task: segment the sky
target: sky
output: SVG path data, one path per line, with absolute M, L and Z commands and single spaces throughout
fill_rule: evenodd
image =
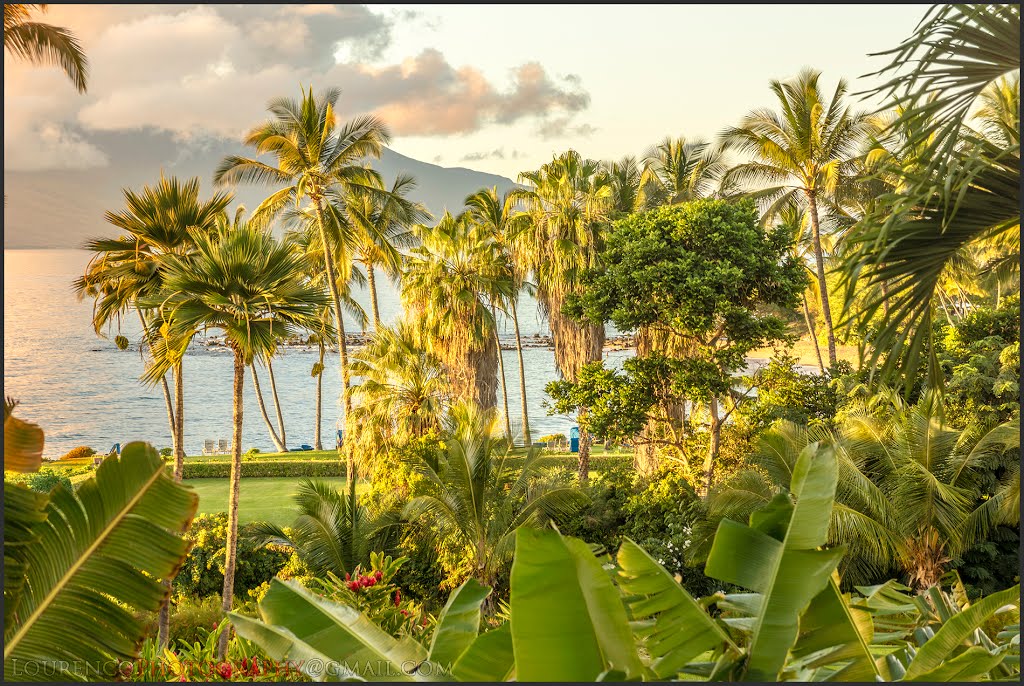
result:
M 235 139 L 263 118 L 270 97 L 298 95 L 300 85 L 341 88 L 340 114 L 344 117 L 370 112 L 380 115 L 393 130 L 392 148 L 408 157 L 445 166 L 462 166 L 515 178 L 520 171 L 535 168 L 570 146 L 597 160 L 639 155 L 666 136 L 712 137 L 752 108 L 771 105 L 770 80 L 790 78 L 803 66 L 818 68 L 830 88 L 840 76 L 852 81 L 853 92 L 871 83 L 856 78 L 884 66 L 886 59 L 867 55 L 893 47 L 912 32 L 927 7 L 920 5 L 780 6 L 486 6 L 91 5 L 51 6 L 41 20 L 71 28 L 81 40 L 92 66 L 88 94 L 79 96 L 59 70 L 22 64 L 4 54 L 5 172 L 94 169 L 112 164 L 103 141 L 111 134 L 169 137 L 182 150 L 216 139 Z

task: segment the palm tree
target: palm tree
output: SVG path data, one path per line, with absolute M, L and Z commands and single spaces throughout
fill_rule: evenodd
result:
M 193 232 L 195 251 L 191 255 L 169 255 L 165 265 L 164 292 L 143 301 L 147 306 L 157 308 L 172 334 L 189 338 L 198 330 L 221 329 L 234 358 L 232 464 L 228 513 L 227 553 L 224 576 L 223 608 L 226 613 L 232 608 L 238 529 L 238 506 L 241 470 L 244 372 L 246 366 L 273 349 L 277 336 L 318 325 L 318 311 L 330 302 L 324 291 L 311 285 L 306 279 L 301 255 L 249 222 L 237 221 L 233 226 L 223 219 L 213 234 Z M 223 633 L 218 653 L 222 659 L 226 648 L 227 636 Z
M 517 243 L 513 239 L 521 224 L 528 218 L 517 211 L 516 192 L 509 191 L 499 198 L 496 187 L 480 190 L 466 198 L 465 203 L 469 217 L 496 240 L 504 254 L 504 258 L 511 267 L 513 282 L 513 291 L 510 297 L 499 305 L 503 311 L 511 315 L 516 343 L 521 401 L 522 426 L 524 445 L 528 447 L 533 445 L 529 422 L 522 342 L 518 318 L 518 294 L 526 287 L 527 269 L 524 257 L 517 252 Z
M 357 259 L 365 267 L 371 301 L 371 309 L 375 331 L 381 327 L 376 286 L 375 268 L 380 267 L 391 279 L 399 279 L 402 266 L 402 255 L 398 250 L 415 246 L 416 238 L 410 227 L 428 220 L 429 215 L 422 205 L 409 201 L 405 196 L 417 187 L 415 180 L 411 175 L 399 173 L 387 194 L 371 193 L 359 187 L 353 188 L 344 198 L 345 215 L 349 218 L 357 234 Z
M 885 301 L 891 304 L 871 342 L 873 351 L 870 361 L 886 379 L 904 370 L 906 389 L 912 385 L 932 335 L 931 322 L 946 264 L 962 255 L 965 246 L 981 243 L 998 244 L 1007 247 L 1006 263 L 1019 261 L 1020 173 L 1019 120 L 1014 134 L 1012 118 L 1006 121 L 1008 138 L 991 140 L 969 129 L 969 117 L 980 95 L 1005 76 L 1020 72 L 1020 8 L 1015 5 L 938 5 L 928 10 L 914 34 L 889 53 L 894 59 L 877 74 L 892 74 L 889 80 L 871 93 L 895 98 L 902 111 L 891 127 L 905 131 L 904 150 L 914 151 L 921 163 L 900 171 L 900 191 L 889 196 L 877 216 L 862 223 L 850 237 L 857 248 L 850 251 L 844 270 L 850 282 L 847 299 L 848 309 L 855 294 L 881 282 L 888 283 L 888 293 L 864 303 L 855 314 L 862 324 L 872 320 Z M 928 355 L 931 384 L 938 387 L 942 381 L 937 359 Z
M 787 228 L 794 238 L 792 242 L 793 250 L 801 264 L 807 265 L 806 253 L 810 247 L 805 239 L 808 234 L 806 227 L 807 214 L 797 204 L 791 204 L 780 209 L 778 216 L 778 224 Z M 818 284 L 813 271 L 808 267 L 808 287 L 802 294 L 802 306 L 805 325 L 814 348 L 819 369 L 823 374 L 826 370 L 818 341 L 818 337 L 808 303 L 808 290 L 812 291 L 812 297 L 819 301 Z
M 577 489 L 565 487 L 547 488 L 538 483 L 541 470 L 552 464 L 552 458 L 543 458 L 538 451 L 530 451 L 521 468 L 514 466 L 509 443 L 494 436 L 496 420 L 493 411 L 485 411 L 470 403 L 459 403 L 453 407 L 447 420 L 444 443 L 447 450 L 432 462 L 417 456 L 413 465 L 424 478 L 420 493 L 406 505 L 403 515 L 406 521 L 431 525 L 426 531 L 442 537 L 451 544 L 463 548 L 472 568 L 471 576 L 492 588 L 500 571 L 511 559 L 514 550 L 515 532 L 520 526 L 536 527 L 545 525 L 550 519 L 570 515 L 587 502 L 586 496 Z
M 270 350 L 267 354 L 257 358 L 249 365 L 257 403 L 272 441 L 279 452 L 287 452 L 287 444 L 286 433 L 282 413 L 272 369 L 272 358 L 276 350 L 276 342 L 275 349 Z M 271 384 L 272 393 L 277 417 L 277 427 L 272 423 L 267 412 L 256 369 L 256 363 L 257 359 L 261 359 L 267 368 Z
M 315 426 L 314 431 L 314 450 L 322 451 L 322 386 L 324 370 L 324 361 L 327 347 L 335 341 L 331 324 L 331 312 L 329 307 L 321 310 L 316 328 L 310 336 L 310 341 L 317 343 L 319 356 L 318 360 L 311 369 L 311 376 L 316 379 Z
M 602 168 L 608 177 L 612 187 L 611 211 L 613 216 L 617 217 L 626 215 L 646 208 L 647 202 L 644 185 L 647 180 L 635 157 L 631 156 L 626 156 L 616 162 L 602 162 Z
M 339 576 L 352 573 L 356 566 L 368 567 L 370 552 L 392 550 L 395 546 L 398 532 L 399 514 L 393 505 L 371 510 L 324 481 L 303 478 L 299 484 L 295 499 L 299 514 L 288 532 L 277 525 L 266 521 L 254 522 L 245 534 L 258 545 L 276 544 L 293 548 L 306 568 L 316 577 L 326 577 L 329 573 Z
M 37 65 L 56 65 L 62 69 L 75 86 L 79 93 L 86 93 L 88 70 L 88 61 L 77 38 L 68 29 L 44 23 L 29 21 L 33 10 L 46 11 L 47 4 L 8 4 L 4 3 L 4 48 L 18 58 L 26 60 Z
M 448 405 L 448 397 L 443 368 L 439 360 L 422 345 L 421 337 L 411 323 L 402 321 L 394 326 L 384 326 L 377 330 L 367 344 L 354 355 L 352 370 L 363 381 L 353 388 L 355 403 L 353 414 L 360 426 L 370 431 L 376 443 L 390 444 L 394 440 L 422 437 L 431 429 L 439 429 Z
M 73 284 L 80 299 L 87 295 L 95 298 L 93 324 L 97 333 L 132 309 L 136 311 L 142 326 L 143 338 L 152 355 L 168 356 L 166 367 L 171 368 L 175 387 L 173 404 L 165 375 L 147 378 L 160 382 L 163 388 L 172 437 L 176 479 L 181 480 L 184 456 L 184 403 L 182 358 L 187 342 L 170 340 L 160 333 L 161 322 L 139 302 L 163 292 L 165 275 L 164 262 L 172 256 L 189 254 L 194 248 L 194 232 L 210 232 L 233 198 L 230 193 L 217 193 L 207 201 L 200 200 L 200 179 L 196 177 L 183 182 L 174 177 L 162 177 L 155 186 L 144 186 L 140 192 L 122 188 L 126 209 L 105 212 L 106 221 L 125 233 L 113 239 L 94 239 L 84 246 L 93 254 L 82 277 Z
M 820 72 L 808 69 L 800 72 L 795 80 L 784 83 L 773 80 L 770 87 L 778 99 L 781 112 L 764 109 L 755 110 L 746 115 L 739 126 L 726 129 L 722 135 L 722 150 L 734 150 L 753 157 L 752 161 L 741 163 L 727 171 L 722 185 L 747 187 L 768 204 L 766 215 L 772 217 L 777 209 L 802 199 L 806 202 L 811 231 L 811 245 L 815 261 L 822 313 L 827 333 L 829 364 L 834 366 L 837 360 L 834 328 L 826 281 L 825 260 L 821 237 L 822 204 L 826 208 L 834 204 L 834 197 L 842 181 L 850 176 L 852 160 L 865 135 L 866 117 L 842 104 L 847 88 L 846 81 L 840 80 L 831 98 L 825 99 L 819 84 Z
M 640 183 L 645 209 L 667 204 L 674 204 L 711 196 L 724 171 L 724 166 L 721 152 L 700 139 L 689 141 L 682 137 L 674 139 L 667 136 L 661 143 L 649 149 L 645 156 L 643 173 Z
M 886 395 L 896 402 L 872 408 L 866 403 L 850 411 L 836 432 L 783 423 L 765 434 L 751 459 L 751 468 L 741 472 L 709 497 L 711 526 L 725 517 L 743 522 L 753 510 L 789 488 L 792 470 L 799 452 L 810 443 L 821 441 L 835 445 L 840 462 L 839 483 L 829 528 L 829 543 L 843 543 L 850 549 L 841 573 L 848 584 L 871 583 L 890 574 L 895 565 L 916 588 L 925 589 L 937 583 L 949 563 L 972 543 L 972 523 L 984 519 L 983 514 L 971 518 L 972 509 L 980 496 L 973 475 L 990 454 L 1014 448 L 1013 437 L 1019 442 L 1019 425 L 1004 424 L 985 432 L 976 428 L 960 431 L 944 425 L 938 416 L 938 404 L 926 398 L 914 406 L 905 406 L 893 392 Z M 985 531 L 980 523 L 974 528 Z
M 317 221 L 327 280 L 334 308 L 335 327 L 338 332 L 343 403 L 346 415 L 351 411 L 350 382 L 343 316 L 343 302 L 338 283 L 337 247 L 330 239 L 327 228 L 328 192 L 337 185 L 347 188 L 359 187 L 371 193 L 379 186 L 379 176 L 361 164 L 366 157 L 379 157 L 384 146 L 389 140 L 389 133 L 383 122 L 372 116 L 358 116 L 338 127 L 334 111 L 341 91 L 333 88 L 315 96 L 311 87 L 299 101 L 286 98 L 272 99 L 267 106 L 272 118 L 252 129 L 244 139 L 245 144 L 254 147 L 258 156 L 269 153 L 275 157 L 276 167 L 256 159 L 232 155 L 225 158 L 214 173 L 214 181 L 219 184 L 252 182 L 281 187 L 258 206 L 253 215 L 254 220 L 268 222 L 292 202 L 298 207 L 305 200 L 309 202 Z
M 604 326 L 577 322 L 561 312 L 570 294 L 580 294 L 583 287 L 582 275 L 597 265 L 597 257 L 603 244 L 603 226 L 612 212 L 612 183 L 598 162 L 582 158 L 576 151 L 569 150 L 535 171 L 520 174 L 520 180 L 528 183 L 530 188 L 515 191 L 515 197 L 526 205 L 525 219 L 517 229 L 513 239 L 526 267 L 535 275 L 538 301 L 550 324 L 555 351 L 556 365 L 561 375 L 573 383 L 584 364 L 601 360 L 605 335 Z M 587 431 L 580 430 L 579 473 L 581 481 L 586 481 L 589 474 L 589 456 L 591 437 Z
M 497 356 L 496 323 L 490 306 L 511 297 L 514 287 L 510 265 L 496 240 L 469 221 L 466 215 L 453 216 L 446 213 L 434 228 L 418 227 L 421 245 L 413 249 L 407 261 L 402 287 L 402 301 L 422 324 L 430 349 L 443 361 L 450 377 L 453 397 L 472 401 L 488 409 L 496 405 Z

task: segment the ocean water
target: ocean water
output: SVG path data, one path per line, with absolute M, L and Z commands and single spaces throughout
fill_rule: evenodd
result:
M 20 401 L 19 417 L 40 424 L 46 433 L 45 457 L 56 458 L 76 446 L 86 445 L 105 453 L 113 444 L 144 439 L 159 448 L 172 445 L 161 387 L 147 386 L 138 380 L 144 366 L 138 350 L 140 328 L 136 317 L 128 316 L 119 329 L 133 343 L 127 351 L 118 350 L 113 341 L 116 329 L 98 337 L 91 326 L 92 300 L 78 301 L 71 288 L 72 281 L 83 273 L 89 254 L 80 250 L 4 250 L 4 393 Z M 188 454 L 198 454 L 205 439 L 230 439 L 232 416 L 232 359 L 224 347 L 207 347 L 201 338 L 190 349 L 185 360 L 185 447 Z M 315 415 L 315 380 L 309 372 L 319 357 L 315 349 L 287 348 L 273 362 L 290 447 L 313 442 Z M 543 386 L 557 377 L 552 349 L 534 346 L 523 351 L 531 430 L 534 436 L 566 431 L 575 424 L 572 417 L 547 415 Z M 324 407 L 321 429 L 325 446 L 331 446 L 341 417 L 339 372 L 334 352 L 327 355 L 323 385 Z M 273 445 L 257 406 L 251 380 L 247 372 L 244 399 L 243 446 L 273 451 Z M 523 337 L 550 333 L 533 300 L 524 295 L 518 312 Z M 503 351 L 513 426 L 519 423 L 520 394 L 515 350 Z M 396 320 L 402 312 L 395 286 L 381 279 L 378 284 L 381 316 L 386 323 Z M 606 361 L 618 367 L 631 351 L 605 351 Z M 264 369 L 260 379 L 271 420 L 275 414 Z M 514 341 L 510 323 L 502 323 L 502 341 Z M 364 292 L 357 297 L 369 312 L 368 295 Z M 353 321 L 345 329 L 358 331 Z

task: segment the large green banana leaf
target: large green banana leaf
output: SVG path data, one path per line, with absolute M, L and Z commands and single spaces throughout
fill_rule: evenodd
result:
M 870 612 L 865 608 L 851 603 L 849 597 L 841 593 L 838 584 L 838 575 L 833 573 L 826 588 L 815 597 L 800 619 L 799 637 L 790 654 L 794 661 L 806 660 L 804 667 L 810 669 L 825 667 L 829 672 L 816 674 L 814 680 L 825 679 L 831 681 L 875 681 L 882 674 L 870 649 L 873 636 L 873 626 Z
M 657 679 L 673 678 L 693 659 L 708 651 L 728 650 L 738 657 L 741 652 L 726 632 L 684 588 L 644 550 L 627 537 L 622 543 L 617 556 L 620 568 L 618 581 L 634 618 L 634 630 L 644 640 L 643 646 L 652 658 L 650 668 Z
M 803 449 L 798 457 L 791 482 L 792 502 L 787 494 L 779 494 L 764 508 L 754 513 L 749 527 L 726 519 L 721 522 L 710 551 L 705 570 L 709 576 L 744 587 L 761 594 L 762 602 L 753 624 L 747 659 L 741 677 L 747 680 L 778 681 L 799 633 L 799 618 L 817 594 L 824 590 L 844 551 L 842 547 L 820 550 L 825 543 L 838 474 L 837 460 L 833 449 L 813 443 Z
M 640 677 L 643 668 L 639 659 L 623 602 L 609 575 L 585 543 L 552 530 L 520 528 L 516 533 L 516 551 L 511 573 L 511 630 L 515 661 L 516 678 L 520 681 L 593 681 L 602 674 L 614 670 L 633 678 Z
M 510 624 L 506 622 L 496 629 L 479 635 L 476 639 L 462 655 L 454 667 L 454 675 L 460 682 L 498 682 L 510 680 L 514 675 L 514 656 Z
M 427 651 L 410 636 L 397 640 L 357 610 L 328 600 L 309 591 L 294 581 L 284 581 L 275 578 L 259 606 L 261 621 L 232 612 L 228 614 L 239 635 L 258 644 L 272 659 L 295 661 L 306 675 L 318 680 L 329 681 L 355 678 L 372 681 L 444 681 L 452 679 L 440 666 L 427 661 Z
M 442 612 L 432 638 L 428 659 L 435 664 L 445 666 L 454 665 L 478 636 L 481 616 L 480 605 L 491 592 L 490 588 L 471 578 L 462 584 L 449 598 Z
M 167 475 L 164 462 L 153 448 L 140 442 L 126 445 L 120 457 L 108 457 L 97 469 L 95 477 L 81 484 L 76 493 L 60 486 L 53 490 L 45 507 L 46 519 L 31 525 L 32 540 L 18 560 L 23 566 L 24 580 L 13 616 L 5 624 L 4 666 L 7 677 L 19 680 L 76 680 L 113 674 L 117 659 L 134 658 L 144 636 L 143 625 L 133 617 L 133 611 L 157 611 L 168 591 L 161 581 L 173 575 L 188 552 L 188 544 L 180 535 L 194 515 L 199 500 L 192 490 L 177 484 Z M 26 514 L 16 510 L 18 519 Z

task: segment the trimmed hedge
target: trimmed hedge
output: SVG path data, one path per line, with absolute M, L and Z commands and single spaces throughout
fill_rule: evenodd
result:
M 323 460 L 259 460 L 257 461 L 241 461 L 242 478 L 265 477 L 343 477 L 345 473 L 344 463 L 338 460 L 331 461 Z M 218 478 L 230 478 L 231 462 L 190 462 L 186 460 L 183 471 L 183 479 Z

